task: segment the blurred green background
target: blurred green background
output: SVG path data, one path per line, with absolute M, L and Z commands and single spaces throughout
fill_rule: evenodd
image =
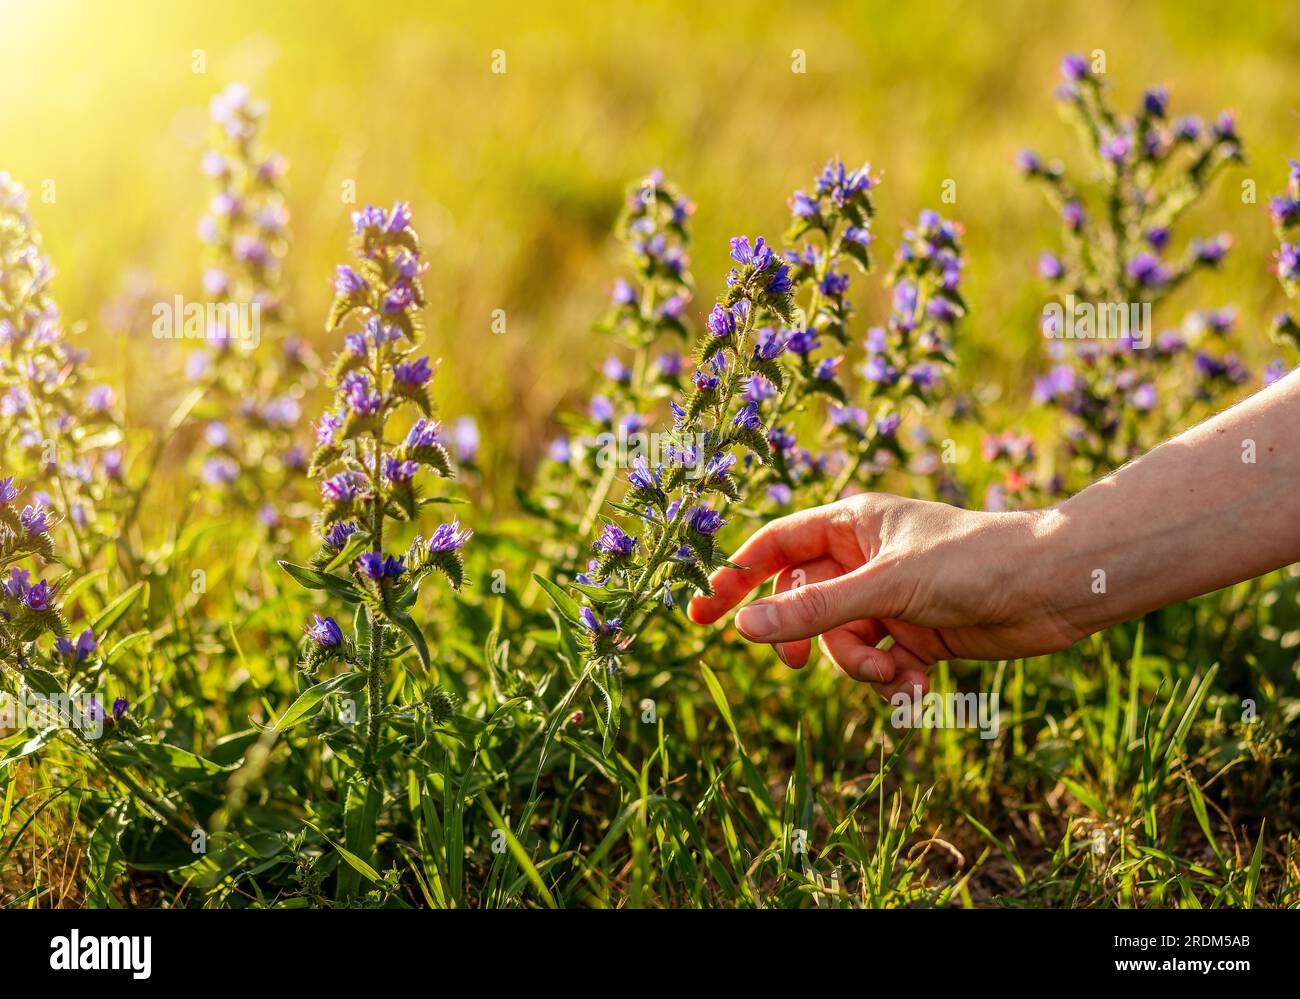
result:
M 438 393 L 448 418 L 469 412 L 483 424 L 486 468 L 503 482 L 542 445 L 555 407 L 580 394 L 609 347 L 590 332 L 621 264 L 609 233 L 627 183 L 658 164 L 696 200 L 696 315 L 705 311 L 726 269 L 726 238 L 737 233 L 780 235 L 789 194 L 836 154 L 884 173 L 877 233 L 890 254 L 901 221 L 932 205 L 966 223 L 971 304 L 957 382 L 986 396 L 1009 426 L 1024 418 L 1030 376 L 1043 360 L 1035 328 L 1044 293 L 1032 270 L 1055 225 L 1039 194 L 1015 175 L 1012 158 L 1020 146 L 1075 157 L 1074 135 L 1058 118 L 1052 94 L 1062 53 L 1102 50 L 1122 107 L 1132 107 L 1146 84 L 1167 84 L 1174 114 L 1236 110 L 1249 159 L 1189 219 L 1189 231 L 1231 230 L 1237 243 L 1226 270 L 1196 283 L 1197 305 L 1238 304 L 1243 340 L 1258 344 L 1281 295 L 1268 270 L 1273 244 L 1264 203 L 1285 181 L 1284 155 L 1300 152 L 1300 18 L 1292 5 L 1271 3 L 738 3 L 312 3 L 0 2 L 0 168 L 54 197 L 33 205 L 59 272 L 56 289 L 68 318 L 85 320 L 96 365 L 126 385 L 129 419 L 142 424 L 162 420 L 181 385 L 182 344 L 154 342 L 146 331 L 149 305 L 177 293 L 197 295 L 201 263 L 194 228 L 209 191 L 198 165 L 210 96 L 237 79 L 272 103 L 267 141 L 288 156 L 293 245 L 287 266 L 297 324 L 319 345 L 333 264 L 343 258 L 349 225 L 343 185 L 354 180 L 360 202 L 409 199 L 432 261 L 429 321 L 445 365 Z M 1260 203 L 1243 205 L 1240 183 L 1256 180 Z M 938 204 L 946 179 L 956 181 L 956 205 Z M 507 333 L 490 332 L 492 310 L 506 310 Z M 492 73 L 493 50 L 505 51 L 506 73 Z M 805 53 L 806 73 L 791 72 L 795 49 Z M 859 302 L 868 320 L 881 303 Z

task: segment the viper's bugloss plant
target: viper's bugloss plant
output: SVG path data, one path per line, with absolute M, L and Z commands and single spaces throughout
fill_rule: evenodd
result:
M 850 347 L 847 264 L 869 270 L 874 178 L 867 167 L 852 171 L 835 159 L 822 172 L 813 195 L 797 192 L 793 200 L 795 249 L 781 252 L 761 237 L 733 237 L 725 290 L 707 315 L 690 357 L 659 376 L 668 393 L 672 427 L 662 432 L 659 453 L 633 455 L 614 511 L 625 520 L 607 519 L 593 543 L 588 567 L 571 581 L 583 603 L 560 597 L 552 584 L 547 589 L 574 629 L 586 670 L 606 706 L 599 716 L 607 743 L 617 726 L 619 694 L 616 666 L 657 607 L 675 607 L 695 592 L 709 592 L 708 573 L 726 563 L 718 533 L 732 520 L 787 504 L 796 491 L 814 502 L 840 494 L 865 470 L 871 474 L 906 463 L 898 435 L 908 399 L 924 405 L 934 394 L 951 359 L 951 327 L 966 309 L 959 292 L 962 265 L 959 227 L 928 211 L 906 232 L 889 280 L 895 291 L 889 325 L 868 331 L 861 398 L 849 395 L 843 356 L 819 356 L 822 347 Z M 810 409 L 815 399 L 827 403 L 827 436 L 837 437 L 838 453 L 833 459 L 798 448 L 792 422 Z M 632 324 L 645 344 L 663 331 L 635 288 L 617 287 L 615 317 Z M 647 277 L 674 280 L 684 269 L 684 256 L 662 240 L 649 255 L 633 241 Z M 679 197 L 665 197 L 669 225 L 685 217 Z M 620 385 L 640 385 L 637 374 L 606 371 Z M 611 420 L 617 415 L 611 404 L 600 415 Z M 764 499 L 746 506 L 749 493 Z
M 1180 331 L 1158 329 L 1159 304 L 1200 272 L 1218 267 L 1232 243 L 1228 234 L 1188 240 L 1180 246 L 1175 234 L 1183 214 L 1205 195 L 1226 167 L 1243 161 L 1242 143 L 1232 114 L 1226 111 L 1208 124 L 1193 116 L 1171 119 L 1167 91 L 1162 86 L 1147 89 L 1133 115 L 1120 114 L 1113 106 L 1102 78 L 1082 56 L 1066 56 L 1057 95 L 1063 111 L 1080 129 L 1086 162 L 1073 177 L 1059 161 L 1046 161 L 1030 150 L 1021 151 L 1017 164 L 1024 175 L 1037 182 L 1061 220 L 1061 246 L 1042 253 L 1037 268 L 1065 305 L 1045 313 L 1043 332 L 1050 342 L 1051 370 L 1035 384 L 1035 401 L 1059 407 L 1067 416 L 1066 435 L 1076 479 L 1065 468 L 1054 480 L 1067 489 L 1118 466 L 1186 420 L 1190 402 L 1210 401 L 1250 378 L 1226 345 L 1235 313 L 1229 308 L 1195 311 L 1185 318 Z M 1134 327 L 1145 307 L 1150 321 L 1142 331 Z
M 657 169 L 628 189 L 624 207 L 616 226 L 616 236 L 626 252 L 632 279 L 620 277 L 614 283 L 608 312 L 596 325 L 597 331 L 616 340 L 616 347 L 602 364 L 600 380 L 584 411 L 564 416 L 564 431 L 550 442 L 541 490 L 540 509 L 567 537 L 588 535 L 618 478 L 621 454 L 635 447 L 640 436 L 657 423 L 668 398 L 680 391 L 689 362 L 683 355 L 689 333 L 689 306 L 693 296 L 693 281 L 689 270 L 690 220 L 696 206 Z M 586 497 L 576 525 L 562 519 L 577 497 Z
M 51 289 L 54 268 L 41 248 L 41 238 L 27 207 L 28 193 L 6 173 L 0 173 L 0 438 L 6 467 L 19 471 L 33 489 L 29 501 L 34 509 L 60 509 L 76 562 L 82 567 L 114 532 L 107 518 L 113 504 L 114 483 L 121 480 L 123 458 L 115 392 L 110 386 L 87 381 L 85 352 L 72 346 Z
M 346 820 L 349 846 L 365 858 L 373 847 L 373 820 L 382 803 L 381 738 L 385 722 L 423 713 L 431 724 L 444 724 L 450 711 L 446 693 L 429 683 L 430 654 L 422 629 L 412 616 L 423 580 L 435 571 L 444 574 L 454 589 L 465 583 L 461 549 L 472 534 L 453 519 L 395 552 L 389 530 L 418 520 L 424 507 L 449 500 L 428 494 L 422 480 L 431 475 L 447 479 L 454 473 L 435 414 L 430 385 L 437 365 L 418 353 L 421 336 L 420 312 L 426 301 L 420 277 L 427 269 L 407 204 L 398 202 L 389 212 L 371 205 L 352 215 L 355 261 L 336 268 L 334 297 L 326 323 L 327 332 L 347 329 L 331 369 L 335 400 L 317 423 L 309 474 L 320 481 L 319 548 L 309 567 L 281 563 L 298 582 L 357 608 L 348 634 L 334 616 L 316 614 L 304 627 L 300 668 L 313 678 L 325 664 L 341 664 L 346 670 L 323 683 L 330 691 L 364 680 L 367 707 L 364 737 L 355 738 L 345 725 L 333 735 L 336 744 L 347 747 L 360 779 L 356 796 L 349 791 L 348 814 L 365 818 Z M 388 708 L 385 679 L 390 661 L 409 667 L 411 646 L 419 663 L 402 686 L 408 705 Z M 417 417 L 404 431 L 397 423 L 405 412 Z
M 212 183 L 212 196 L 197 228 L 208 257 L 203 275 L 203 296 L 217 307 L 218 325 L 204 331 L 209 345 L 190 354 L 188 372 L 205 389 L 203 441 L 199 474 L 221 509 L 254 508 L 268 529 L 279 525 L 284 511 L 284 495 L 307 466 L 307 444 L 299 435 L 302 400 L 319 364 L 308 343 L 288 330 L 282 278 L 283 261 L 287 251 L 289 214 L 282 185 L 288 164 L 281 155 L 265 149 L 262 136 L 269 105 L 253 98 L 245 85 L 233 83 L 211 101 L 212 138 L 202 158 L 203 171 Z
M 786 238 L 799 248 L 786 252 L 798 307 L 796 328 L 764 331 L 764 351 L 785 357 L 790 376 L 780 388 L 761 376 L 748 384 L 747 393 L 759 403 L 775 397 L 768 413 L 773 461 L 756 483 L 765 490 L 756 506 L 762 511 L 780 512 L 798 492 L 802 503 L 829 502 L 850 489 L 870 488 L 887 471 L 905 469 L 914 461 L 906 446 L 905 421 L 911 417 L 916 440 L 927 440 L 924 421 L 946 392 L 945 376 L 953 364 L 953 330 L 967 309 L 960 291 L 963 266 L 960 226 L 929 210 L 921 212 L 916 225 L 904 230 L 888 280 L 893 292 L 887 322 L 867 328 L 855 367 L 846 362 L 854 350 L 849 265 L 866 274 L 872 269 L 872 192 L 880 183 L 867 166 L 853 172 L 833 159 L 818 177 L 811 193 L 796 190 L 790 202 L 794 222 Z M 826 450 L 801 447 L 794 421 L 811 408 L 820 419 L 814 433 Z
M 445 499 L 427 495 L 421 481 L 428 473 L 445 478 L 453 474 L 429 387 L 436 367 L 427 356 L 416 356 L 421 334 L 419 314 L 425 303 L 420 277 L 426 268 L 407 204 L 397 203 L 390 212 L 371 206 L 353 215 L 356 262 L 338 267 L 327 330 L 350 326 L 332 369 L 336 400 L 316 424 L 316 443 L 309 474 L 321 482 L 320 546 L 309 567 L 285 566 L 301 581 L 362 608 L 353 635 L 346 638 L 334 617 L 316 617 L 305 629 L 303 668 L 313 676 L 326 663 L 337 659 L 365 670 L 369 695 L 366 759 L 371 765 L 378 746 L 384 706 L 384 674 L 401 632 L 412 642 L 424 671 L 429 668 L 429 653 L 422 631 L 410 615 L 423 581 L 431 572 L 442 572 L 456 589 L 465 582 L 461 548 L 471 534 L 454 520 L 437 527 L 428 537 L 417 537 L 399 554 L 386 547 L 386 527 L 417 520 L 423 507 Z M 397 430 L 397 417 L 404 409 L 418 416 L 405 432 Z
M 41 696 L 85 690 L 84 680 L 98 678 L 104 664 L 99 652 L 104 635 L 87 626 L 75 633 L 64 612 L 63 598 L 76 576 L 71 570 L 45 575 L 60 562 L 50 532 L 56 524 L 40 503 L 24 502 L 23 489 L 12 476 L 0 476 L 0 666 L 14 669 L 16 679 Z M 123 722 L 130 702 L 118 696 L 107 711 L 92 698 L 87 710 L 97 716 L 88 720 L 115 726 L 114 733 L 119 736 L 135 731 L 135 724 Z M 0 690 L 13 685 L 5 678 L 0 679 Z

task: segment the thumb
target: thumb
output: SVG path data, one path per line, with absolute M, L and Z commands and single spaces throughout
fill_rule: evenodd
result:
M 868 565 L 826 582 L 809 583 L 752 603 L 741 609 L 735 619 L 736 626 L 745 638 L 766 643 L 789 642 L 812 638 L 853 621 L 891 616 L 886 591 L 886 585 L 879 572 Z

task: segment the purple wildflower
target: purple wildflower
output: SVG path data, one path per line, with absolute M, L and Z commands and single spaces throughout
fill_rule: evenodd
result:
M 628 479 L 631 486 L 636 489 L 648 492 L 657 492 L 661 491 L 662 469 L 656 469 L 652 471 L 649 467 L 647 459 L 643 456 L 637 456 L 633 461 L 633 466 L 628 475 Z
M 636 291 L 631 284 L 622 278 L 618 278 L 615 282 L 611 297 L 614 304 L 620 306 L 636 306 L 638 299 Z
M 816 331 L 809 329 L 800 329 L 790 333 L 786 340 L 786 348 L 792 353 L 799 355 L 806 355 L 820 347 L 820 341 Z
M 204 483 L 210 485 L 230 485 L 237 481 L 239 476 L 239 465 L 226 455 L 213 455 L 205 461 L 201 471 L 201 478 Z
M 21 526 L 25 529 L 29 537 L 35 537 L 47 533 L 52 523 L 43 506 L 39 502 L 25 506 L 19 517 Z
M 387 577 L 397 577 L 405 573 L 404 556 L 390 556 L 385 557 L 382 553 L 370 551 L 362 554 L 358 559 L 358 565 L 365 576 L 372 580 L 377 582 Z
M 1222 234 L 1207 240 L 1193 240 L 1191 248 L 1192 254 L 1198 262 L 1211 265 L 1219 264 L 1231 246 L 1231 238 L 1226 234 Z
M 0 585 L 5 595 L 13 599 L 22 599 L 26 594 L 29 588 L 30 573 L 27 569 L 11 568 L 9 575 Z
M 897 432 L 901 424 L 901 416 L 895 412 L 878 417 L 876 420 L 876 429 L 877 433 L 884 437 L 893 437 Z
M 684 360 L 681 354 L 674 352 L 666 352 L 658 356 L 656 360 L 656 366 L 661 375 L 666 378 L 677 378 L 684 369 Z
M 1062 77 L 1069 81 L 1077 82 L 1086 78 L 1089 74 L 1088 63 L 1082 55 L 1070 54 L 1063 58 L 1060 69 Z
M 336 269 L 335 289 L 338 294 L 347 296 L 359 293 L 367 287 L 366 281 L 348 265 L 338 265 Z
M 412 426 L 405 437 L 405 444 L 408 449 L 415 449 L 432 446 L 439 443 L 440 426 L 438 422 L 421 417 Z
M 616 525 L 607 523 L 598 539 L 593 542 L 593 547 L 602 554 L 617 557 L 623 557 L 630 556 L 636 546 L 636 538 L 629 536 Z
M 1291 281 L 1300 280 L 1300 244 L 1282 243 L 1278 255 L 1278 274 L 1284 280 Z
M 23 599 L 29 609 L 36 611 L 42 611 L 48 609 L 51 596 L 50 588 L 46 581 L 42 580 L 25 591 Z
M 1140 253 L 1128 262 L 1126 270 L 1129 277 L 1142 287 L 1158 287 L 1166 283 L 1169 279 L 1169 273 L 1159 258 L 1149 253 Z
M 360 494 L 360 482 L 362 477 L 357 473 L 345 471 L 339 473 L 323 482 L 321 488 L 322 498 L 335 503 L 348 503 L 357 499 Z
M 342 630 L 334 618 L 330 616 L 323 617 L 313 613 L 314 623 L 304 627 L 304 632 L 320 646 L 326 648 L 333 648 L 338 646 L 342 639 Z
M 701 505 L 690 512 L 686 518 L 688 526 L 699 534 L 710 536 L 715 534 L 727 523 L 718 512 L 713 510 L 706 506 Z
M 409 387 L 416 387 L 426 383 L 432 378 L 432 371 L 428 357 L 421 357 L 415 361 L 404 361 L 395 365 L 393 369 L 394 379 L 398 384 Z
M 731 309 L 725 309 L 720 305 L 715 305 L 706 321 L 706 326 L 714 337 L 722 338 L 733 335 L 736 330 L 736 315 Z
M 352 412 L 360 416 L 372 415 L 378 412 L 383 404 L 379 393 L 371 391 L 368 377 L 363 372 L 351 371 L 343 380 L 341 386 L 345 403 Z
M 762 423 L 759 415 L 757 402 L 751 401 L 737 413 L 731 423 L 745 431 L 752 432 L 762 429 Z
M 348 521 L 340 521 L 331 525 L 324 535 L 324 540 L 326 544 L 335 549 L 342 549 L 354 533 L 359 529 L 355 523 Z
M 477 425 L 472 416 L 462 416 L 455 423 L 453 429 L 453 442 L 457 460 L 464 465 L 471 465 L 477 457 L 480 444 L 480 437 Z
M 416 462 L 399 460 L 390 454 L 384 458 L 383 466 L 384 476 L 390 481 L 398 484 L 410 482 L 414 477 L 415 473 L 419 470 L 419 466 Z
M 438 527 L 430 538 L 428 545 L 428 550 L 433 553 L 450 551 L 461 548 L 472 535 L 472 531 L 468 529 L 461 529 L 458 520 L 454 520 L 449 524 L 443 524 Z
M 579 613 L 580 620 L 588 630 L 596 634 L 609 635 L 616 633 L 621 626 L 621 619 L 615 618 L 603 624 L 590 607 L 583 606 Z
M 1143 96 L 1143 110 L 1146 115 L 1153 118 L 1160 119 L 1164 117 L 1167 111 L 1168 95 L 1167 89 L 1161 85 L 1147 89 Z

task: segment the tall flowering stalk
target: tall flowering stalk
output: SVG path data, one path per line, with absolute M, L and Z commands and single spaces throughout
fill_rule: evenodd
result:
M 1147 89 L 1134 115 L 1122 115 L 1113 108 L 1101 78 L 1081 55 L 1065 57 L 1058 94 L 1064 113 L 1078 125 L 1095 183 L 1085 185 L 1070 179 L 1064 167 L 1026 150 L 1019 155 L 1020 171 L 1039 183 L 1062 222 L 1062 247 L 1041 254 L 1039 272 L 1063 301 L 1099 311 L 1102 306 L 1117 306 L 1129 317 L 1129 305 L 1150 307 L 1153 318 L 1164 299 L 1202 270 L 1218 267 L 1229 249 L 1228 235 L 1192 239 L 1178 252 L 1174 231 L 1183 214 L 1202 197 L 1225 168 L 1244 159 L 1233 116 L 1226 112 L 1208 125 L 1191 115 L 1171 121 L 1164 87 Z M 1052 369 L 1035 384 L 1035 400 L 1059 407 L 1068 416 L 1066 435 L 1074 463 L 1087 479 L 1118 466 L 1187 416 L 1187 402 L 1214 399 L 1250 377 L 1233 354 L 1224 351 L 1235 313 L 1229 308 L 1189 314 L 1180 332 L 1148 330 L 1153 342 L 1146 344 L 1131 324 L 1125 337 L 1110 329 L 1108 339 L 1071 339 L 1078 331 L 1073 311 L 1046 315 L 1043 332 L 1051 340 Z M 1178 398 L 1176 389 L 1191 382 L 1189 397 Z M 1082 313 L 1088 326 L 1097 322 Z
M 309 567 L 285 566 L 300 582 L 365 608 L 354 635 L 346 639 L 334 617 L 317 618 L 307 626 L 303 666 L 312 675 L 326 662 L 337 659 L 363 669 L 368 693 L 367 729 L 364 742 L 366 766 L 373 774 L 384 717 L 386 668 L 401 632 L 411 641 L 426 673 L 430 664 L 425 636 L 410 615 L 424 577 L 437 570 L 457 589 L 465 580 L 460 550 L 471 534 L 454 521 L 440 525 L 428 538 L 418 537 L 399 555 L 386 545 L 387 525 L 417 520 L 424 505 L 441 500 L 426 496 L 420 483 L 423 472 L 450 478 L 452 465 L 442 442 L 430 389 L 435 367 L 427 356 L 418 356 L 420 312 L 425 303 L 420 277 L 426 268 L 407 204 L 397 203 L 390 212 L 371 206 L 353 215 L 356 263 L 338 266 L 327 330 L 351 327 L 333 364 L 335 403 L 319 420 L 309 474 L 321 480 L 320 548 Z M 419 415 L 403 436 L 394 425 L 402 409 Z
M 571 580 L 580 603 L 546 584 L 562 615 L 572 623 L 589 678 L 602 693 L 607 740 L 617 724 L 619 685 L 608 678 L 657 607 L 674 607 L 695 590 L 709 592 L 708 573 L 726 563 L 717 535 L 730 519 L 760 516 L 789 504 L 795 492 L 812 503 L 827 499 L 908 463 L 898 432 L 909 406 L 919 413 L 942 392 L 942 374 L 951 363 L 953 327 L 966 310 L 959 291 L 962 263 L 959 226 L 927 211 L 906 231 L 889 279 L 895 293 L 888 325 L 869 330 L 859 384 L 855 386 L 844 361 L 852 344 L 849 263 L 869 271 L 873 188 L 878 182 L 866 167 L 853 171 L 834 159 L 817 179 L 815 194 L 794 194 L 793 250 L 778 252 L 763 239 L 733 238 L 727 288 L 708 313 L 688 364 L 678 354 L 675 365 L 657 364 L 655 392 L 668 400 L 672 428 L 662 432 L 660 453 L 633 453 L 625 480 L 609 508 L 621 519 L 607 518 L 594 542 L 587 568 Z M 620 283 L 615 292 L 615 313 L 651 344 L 664 329 L 638 289 Z M 650 255 L 634 240 L 633 251 L 649 279 L 662 274 L 674 281 L 684 270 L 684 257 L 664 241 L 652 242 Z M 619 412 L 612 400 L 645 400 L 633 371 L 608 363 L 605 374 L 619 389 L 598 400 L 608 428 Z M 817 456 L 798 445 L 794 430 L 819 415 L 835 452 Z M 681 199 L 670 193 L 664 200 L 667 222 L 678 225 L 687 216 Z M 681 318 L 673 311 L 670 331 L 677 335 Z M 824 347 L 839 348 L 845 352 L 822 357 Z M 664 190 L 660 178 L 652 177 L 653 190 Z
M 864 274 L 872 270 L 872 192 L 880 183 L 867 165 L 854 172 L 832 159 L 817 178 L 813 192 L 796 191 L 791 200 L 793 224 L 786 238 L 799 247 L 787 252 L 797 300 L 802 299 L 797 329 L 768 331 L 768 349 L 790 358 L 791 376 L 779 391 L 759 376 L 746 389 L 760 403 L 775 395 L 771 414 L 774 463 L 758 480 L 765 489 L 765 508 L 775 512 L 789 505 L 797 490 L 806 501 L 832 501 L 850 487 L 869 487 L 886 471 L 908 467 L 910 458 L 901 433 L 905 415 L 924 416 L 944 394 L 944 376 L 953 363 L 952 331 L 967 309 L 960 293 L 962 267 L 961 227 L 932 211 L 921 212 L 916 226 L 905 230 L 888 282 L 894 290 L 887 324 L 867 329 L 855 388 L 846 359 L 853 344 L 850 275 L 841 269 L 852 263 Z M 794 421 L 818 399 L 823 400 L 819 437 L 832 446 L 823 454 L 799 445 Z M 819 354 L 828 345 L 835 353 Z
M 745 384 L 756 373 L 783 387 L 786 375 L 756 336 L 766 321 L 793 323 L 794 307 L 789 265 L 761 238 L 735 237 L 731 242 L 732 267 L 725 290 L 707 319 L 707 333 L 696 342 L 693 369 L 684 394 L 670 403 L 673 419 L 664 463 L 652 467 L 644 456 L 635 459 L 621 503 L 614 505 L 620 513 L 641 518 L 639 536 L 632 536 L 612 520 L 606 523 L 593 546 L 596 558 L 575 584 L 591 603 L 578 609 L 571 601 L 560 603 L 580 629 L 578 640 L 589 668 L 584 672 L 603 693 L 609 709 L 605 721 L 608 740 L 618 723 L 617 686 L 606 681 L 652 607 L 661 601 L 670 605 L 683 587 L 708 589 L 707 573 L 724 562 L 715 537 L 725 522 L 717 509 L 720 502 L 739 499 L 741 488 L 734 475 L 740 451 L 766 464 L 772 457 L 757 403 L 745 397 Z
M 268 104 L 254 99 L 243 84 L 232 84 L 211 100 L 212 139 L 203 157 L 203 170 L 214 186 L 208 209 L 200 220 L 198 233 L 208 252 L 202 287 L 207 300 L 232 310 L 219 315 L 247 315 L 256 325 L 256 330 L 208 329 L 209 346 L 190 355 L 189 372 L 206 390 L 207 401 L 200 477 L 217 495 L 254 504 L 267 527 L 274 527 L 280 517 L 272 497 L 281 496 L 296 474 L 306 469 L 307 453 L 297 434 L 303 394 L 318 364 L 308 344 L 286 331 L 282 271 L 288 244 L 289 215 L 282 184 L 288 165 L 281 155 L 265 150 L 262 138 Z M 263 339 L 274 341 L 271 350 L 254 351 Z
M 580 537 L 589 533 L 618 478 L 620 442 L 631 442 L 650 427 L 667 399 L 680 389 L 687 362 L 680 349 L 688 338 L 687 309 L 694 292 L 689 268 L 690 218 L 696 206 L 656 169 L 630 189 L 615 231 L 627 254 L 633 279 L 617 278 L 613 288 L 609 312 L 596 329 L 620 340 L 622 349 L 610 354 L 601 368 L 602 378 L 585 411 L 566 418 L 566 430 L 549 443 L 543 505 L 555 512 L 569 508 L 576 496 L 587 497 L 577 528 Z
M 86 353 L 70 343 L 50 287 L 55 273 L 27 207 L 27 192 L 6 173 L 0 173 L 0 441 L 8 468 L 20 468 L 35 487 L 30 502 L 42 510 L 60 507 L 78 565 L 84 565 L 113 533 L 113 528 L 99 512 L 114 505 L 114 484 L 122 478 L 123 457 L 115 394 L 110 386 L 85 380 Z

